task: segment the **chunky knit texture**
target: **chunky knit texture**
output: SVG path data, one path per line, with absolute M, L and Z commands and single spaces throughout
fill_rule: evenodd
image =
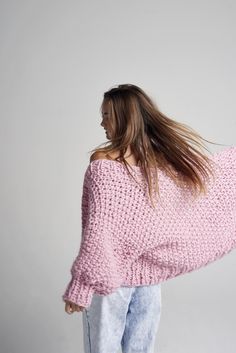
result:
M 189 188 L 178 186 L 164 171 L 158 170 L 158 184 L 160 192 L 160 198 L 155 210 L 151 207 L 147 185 L 142 178 L 141 168 L 137 166 L 130 168 L 131 173 L 141 184 L 137 184 L 129 174 L 122 163 L 112 160 L 100 159 L 90 162 L 85 172 L 81 205 L 82 209 L 82 233 L 79 252 L 72 265 L 71 270 L 72 277 L 62 298 L 85 307 L 90 307 L 93 294 L 108 295 L 121 286 L 134 286 L 156 284 L 180 275 L 200 268 L 220 258 L 236 247 L 236 146 L 230 146 L 219 152 L 213 153 L 210 157 L 216 176 L 207 181 L 208 192 L 194 200 Z

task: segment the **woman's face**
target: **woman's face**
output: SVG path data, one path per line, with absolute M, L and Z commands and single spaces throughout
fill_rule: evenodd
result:
M 101 126 L 105 129 L 106 133 L 106 135 L 107 139 L 111 139 L 111 135 L 113 130 L 112 129 L 112 122 L 110 114 L 109 104 L 106 102 L 105 101 L 102 105 L 102 119 Z

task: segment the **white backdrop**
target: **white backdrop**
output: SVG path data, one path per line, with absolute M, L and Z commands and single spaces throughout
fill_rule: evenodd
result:
M 104 91 L 119 83 L 132 83 L 140 86 L 152 97 L 165 114 L 196 129 L 206 139 L 227 145 L 236 144 L 235 123 L 236 2 L 232 0 L 203 0 L 120 1 L 5 0 L 0 2 L 1 72 L 0 76 L 1 104 L 0 152 L 1 158 L 1 245 L 0 249 L 1 289 L 0 350 L 4 353 L 83 353 L 81 313 L 66 315 L 61 297 L 70 278 L 69 270 L 73 259 L 77 254 L 81 232 L 80 206 L 83 176 L 88 163 L 90 150 L 106 139 L 99 112 Z M 192 273 L 162 283 L 162 315 L 156 343 L 156 352 L 164 353 L 234 353 L 236 348 L 235 328 L 236 324 L 236 285 L 235 278 L 236 252 L 232 252 L 219 261 Z M 212 152 L 225 147 L 208 145 Z

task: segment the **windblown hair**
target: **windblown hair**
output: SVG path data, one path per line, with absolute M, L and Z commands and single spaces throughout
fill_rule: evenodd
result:
M 105 158 L 116 160 L 123 163 L 130 174 L 127 164 L 131 167 L 124 157 L 126 151 L 129 146 L 143 173 L 148 184 L 148 190 L 153 205 L 152 191 L 153 193 L 154 185 L 159 196 L 157 167 L 161 169 L 175 181 L 178 185 L 189 188 L 193 191 L 194 196 L 200 195 L 202 191 L 205 195 L 207 190 L 205 181 L 212 176 L 214 177 L 211 161 L 208 156 L 201 152 L 204 149 L 210 152 L 204 145 L 203 140 L 215 144 L 203 138 L 195 131 L 187 125 L 173 120 L 165 115 L 160 111 L 155 103 L 142 89 L 135 85 L 129 84 L 122 84 L 112 88 L 104 93 L 104 98 L 100 110 L 101 112 L 104 102 L 107 102 L 110 110 L 110 115 L 115 127 L 111 140 L 102 144 L 103 145 L 108 143 L 109 146 L 93 148 L 90 161 L 94 160 L 94 156 L 101 152 L 105 155 Z M 154 184 L 152 184 L 152 177 L 150 167 L 155 173 Z M 119 153 L 117 157 L 113 159 L 110 155 Z M 199 149 L 193 147 L 198 145 Z

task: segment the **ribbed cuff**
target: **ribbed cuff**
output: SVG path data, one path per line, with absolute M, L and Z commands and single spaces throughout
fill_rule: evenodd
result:
M 80 306 L 87 307 L 89 307 L 91 303 L 94 291 L 92 287 L 79 281 L 78 279 L 74 278 L 72 278 L 67 287 L 65 292 L 62 297 L 63 301 L 67 300 L 72 302 Z

